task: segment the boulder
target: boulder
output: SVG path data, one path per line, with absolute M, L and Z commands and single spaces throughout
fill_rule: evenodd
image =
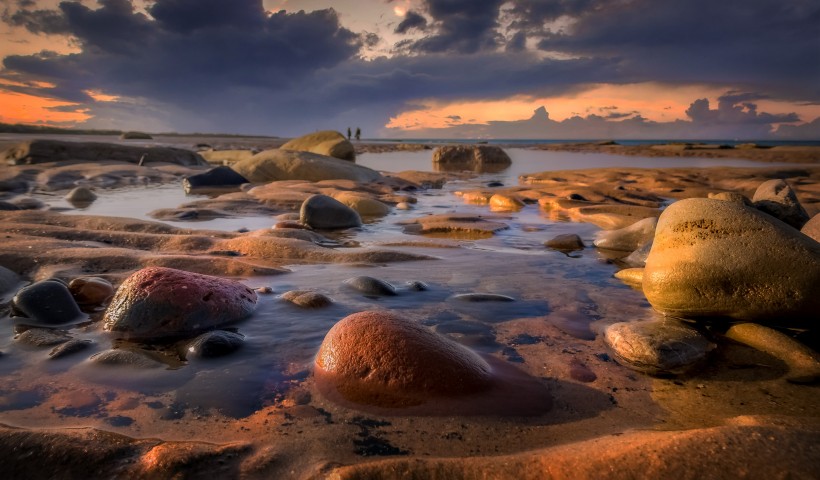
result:
M 817 214 L 809 220 L 802 228 L 801 231 L 803 234 L 808 236 L 816 241 L 820 242 L 820 214 Z
M 344 191 L 333 195 L 333 198 L 355 210 L 361 217 L 381 217 L 390 213 L 390 207 L 384 203 L 380 201 L 360 193 Z
M 75 206 L 79 205 L 86 206 L 90 205 L 93 201 L 97 199 L 97 195 L 89 188 L 80 186 L 73 189 L 64 197 L 68 202 Z
M 654 236 L 658 219 L 653 217 L 649 217 L 638 221 L 626 227 L 615 230 L 608 230 L 597 232 L 595 241 L 593 242 L 596 247 L 620 251 L 625 251 L 632 252 L 648 242 L 651 241 Z
M 783 179 L 772 179 L 761 184 L 757 189 L 752 199 L 753 205 L 758 209 L 800 230 L 809 219 L 809 216 L 798 200 L 794 191 Z
M 438 170 L 471 170 L 479 173 L 486 172 L 498 172 L 508 167 L 513 162 L 504 150 L 497 146 L 481 145 L 456 145 L 439 147 L 434 150 L 432 159 L 434 167 Z
M 332 305 L 332 300 L 328 297 L 318 292 L 303 290 L 292 290 L 281 295 L 282 299 L 302 308 L 322 308 Z
M 183 179 L 183 187 L 186 193 L 190 193 L 194 191 L 201 191 L 225 189 L 238 189 L 242 184 L 249 183 L 247 179 L 229 167 L 225 166 L 219 166 L 200 174 L 192 175 Z
M 664 319 L 650 321 L 614 323 L 604 330 L 604 340 L 618 362 L 634 370 L 653 375 L 683 374 L 702 362 L 715 345 L 696 330 L 676 320 Z
M 0 156 L 10 165 L 27 165 L 63 161 L 84 161 L 88 162 L 109 161 L 120 161 L 132 163 L 159 162 L 177 164 L 185 166 L 194 166 L 207 165 L 204 159 L 196 153 L 188 150 L 168 147 L 147 147 L 88 142 L 73 142 L 41 139 L 20 143 L 4 151 Z
M 252 157 L 259 152 L 252 150 L 246 149 L 244 150 L 210 150 L 197 152 L 210 164 L 221 165 L 229 165 Z
M 491 369 L 487 362 L 471 350 L 412 321 L 392 313 L 379 311 L 367 311 L 350 315 L 333 326 L 324 339 L 315 360 L 315 374 L 321 387 L 330 387 L 349 402 L 384 407 L 402 407 L 422 404 L 437 398 L 469 395 L 487 390 L 492 386 Z
M 546 247 L 564 252 L 570 252 L 584 249 L 585 247 L 582 239 L 576 234 L 561 234 L 545 242 Z
M 351 161 L 355 161 L 356 156 L 353 144 L 344 137 L 341 133 L 330 130 L 311 133 L 291 140 L 279 147 L 284 150 L 303 151 L 333 157 L 344 160 Z
M 29 318 L 32 323 L 45 326 L 54 325 L 61 325 L 84 319 L 85 315 L 80 310 L 68 287 L 59 280 L 45 280 L 30 285 L 19 290 L 12 300 L 11 308 L 14 315 Z
M 300 211 L 300 222 L 314 229 L 340 229 L 357 227 L 362 225 L 361 217 L 355 210 L 329 196 L 317 194 L 306 199 L 302 204 Z
M 346 280 L 342 283 L 348 288 L 369 296 L 397 296 L 397 289 L 391 284 L 385 281 L 369 276 L 358 276 Z
M 643 280 L 644 293 L 654 308 L 665 314 L 682 317 L 728 317 L 745 320 L 761 321 L 777 319 L 781 321 L 796 317 L 808 317 L 816 320 L 820 305 L 820 243 L 764 213 L 737 203 L 701 198 L 680 200 L 668 207 L 659 219 L 652 249 L 647 259 Z
M 342 179 L 365 183 L 381 180 L 382 176 L 374 170 L 332 157 L 306 152 L 276 149 L 260 152 L 252 157 L 240 161 L 232 165 L 233 169 L 253 183 L 264 183 L 281 180 L 298 180 L 315 181 Z
M 148 267 L 136 272 L 126 279 L 117 291 L 105 313 L 103 320 L 105 330 L 121 334 L 125 338 L 146 340 L 189 336 L 241 320 L 250 315 L 256 307 L 257 295 L 253 290 L 238 282 L 221 278 L 162 267 Z

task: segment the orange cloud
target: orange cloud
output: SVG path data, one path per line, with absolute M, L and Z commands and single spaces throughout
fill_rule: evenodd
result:
M 61 101 L 25 94 L 4 91 L 0 91 L 0 104 L 4 105 L 0 113 L 0 123 L 19 123 L 49 125 L 68 124 L 76 124 L 91 118 L 86 109 L 70 112 L 50 110 L 56 107 L 65 107 L 79 105 L 74 103 Z

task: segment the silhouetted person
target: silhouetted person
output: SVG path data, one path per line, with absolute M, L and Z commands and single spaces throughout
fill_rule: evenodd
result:
M 361 132 L 360 128 L 357 127 L 355 133 L 355 138 L 357 141 L 360 140 Z
M 349 126 L 347 129 L 347 139 L 350 140 L 351 138 L 351 129 Z

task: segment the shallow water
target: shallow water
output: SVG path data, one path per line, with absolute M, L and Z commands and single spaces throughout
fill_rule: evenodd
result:
M 119 345 L 144 349 L 168 361 L 167 368 L 145 371 L 96 366 L 87 360 L 92 354 L 110 348 L 114 340 L 94 323 L 72 329 L 73 337 L 94 340 L 92 349 L 55 361 L 47 360 L 49 350 L 17 344 L 9 327 L 0 334 L 0 372 L 4 380 L 0 390 L 0 423 L 28 427 L 93 426 L 137 437 L 218 441 L 267 438 L 272 442 L 298 437 L 291 460 L 302 454 L 308 462 L 337 461 L 350 463 L 367 456 L 400 454 L 473 455 L 512 452 L 639 427 L 654 428 L 665 414 L 649 398 L 651 381 L 612 363 L 596 334 L 605 325 L 655 316 L 642 294 L 611 278 L 617 268 L 592 247 L 571 256 L 544 248 L 543 242 L 562 233 L 578 233 L 589 246 L 598 227 L 586 224 L 553 222 L 531 204 L 519 212 L 497 216 L 511 227 L 488 239 L 438 240 L 404 233 L 399 222 L 429 214 L 453 212 L 491 215 L 485 207 L 464 204 L 453 192 L 499 181 L 512 186 L 520 174 L 548 169 L 591 168 L 609 160 L 618 166 L 661 165 L 668 160 L 511 150 L 515 165 L 508 171 L 447 184 L 444 189 L 419 192 L 418 202 L 411 211 L 395 210 L 384 218 L 343 235 L 364 247 L 382 245 L 435 258 L 431 260 L 380 265 L 295 265 L 284 275 L 243 279 L 251 287 L 270 286 L 275 293 L 261 296 L 254 316 L 233 326 L 247 341 L 238 352 L 220 359 L 179 362 L 174 346 Z M 310 375 L 313 358 L 326 332 L 345 315 L 369 309 L 387 309 L 407 316 L 475 350 L 524 371 L 550 388 L 557 404 L 529 418 L 502 418 L 506 406 L 498 404 L 498 416 L 460 417 L 457 411 L 438 419 L 415 419 L 394 411 L 378 433 L 360 419 L 374 413 L 332 403 L 315 392 Z M 176 185 L 102 191 L 92 206 L 65 212 L 150 219 L 147 212 L 195 200 Z M 430 152 L 363 155 L 358 163 L 382 170 L 429 169 Z M 344 288 L 344 279 L 366 274 L 390 282 L 400 290 L 396 297 L 367 297 Z M 225 230 L 269 228 L 275 221 L 266 217 L 246 217 L 197 222 L 165 222 L 182 227 Z M 329 309 L 303 310 L 278 297 L 291 289 L 314 289 L 335 301 Z M 514 297 L 514 302 L 465 303 L 450 297 L 464 293 L 491 293 Z M 726 160 L 675 159 L 675 165 L 727 164 Z M 405 287 L 408 281 L 422 281 L 430 287 L 424 292 Z M 60 199 L 50 198 L 51 207 L 71 208 Z M 446 244 L 448 248 L 419 246 L 419 242 Z M 317 448 L 317 441 L 336 446 Z

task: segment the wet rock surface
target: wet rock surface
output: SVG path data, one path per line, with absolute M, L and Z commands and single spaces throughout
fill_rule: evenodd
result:
M 199 174 L 188 176 L 183 179 L 183 188 L 187 193 L 212 190 L 229 189 L 233 188 L 238 189 L 241 185 L 249 182 L 246 178 L 229 167 L 225 166 L 220 166 Z
M 104 328 L 127 338 L 152 339 L 184 336 L 241 320 L 250 315 L 256 307 L 257 296 L 253 290 L 235 281 L 162 267 L 149 267 L 134 273 L 119 287 L 104 316 Z
M 577 234 L 561 234 L 545 242 L 545 246 L 552 249 L 567 252 L 571 252 L 585 249 L 583 241 Z
M 95 344 L 92 340 L 84 339 L 71 339 L 58 345 L 50 351 L 49 356 L 50 359 L 59 359 L 79 353 L 86 350 Z
M 102 305 L 115 294 L 115 290 L 113 286 L 108 280 L 98 277 L 80 277 L 72 279 L 68 286 L 71 293 L 79 305 Z
M 282 180 L 303 180 L 314 181 L 344 179 L 362 182 L 371 182 L 381 179 L 381 175 L 375 171 L 348 161 L 313 153 L 278 149 L 260 152 L 252 157 L 233 163 L 231 168 L 251 182 L 260 183 Z
M 397 289 L 391 284 L 383 280 L 368 276 L 358 276 L 346 280 L 343 282 L 346 287 L 352 290 L 368 296 L 394 296 L 398 295 Z
M 69 341 L 71 338 L 65 331 L 42 328 L 31 328 L 23 332 L 16 336 L 16 341 L 23 344 L 38 347 L 42 347 L 63 344 Z
M 21 143 L 6 150 L 2 155 L 5 161 L 13 165 L 27 165 L 59 161 L 123 161 L 131 163 L 157 162 L 170 163 L 187 166 L 206 165 L 205 161 L 196 153 L 182 149 L 166 147 L 142 147 L 103 143 L 83 142 L 71 142 L 55 140 L 33 140 L 28 142 Z
M 360 215 L 353 209 L 333 198 L 325 195 L 313 195 L 304 201 L 300 210 L 300 222 L 311 227 L 311 228 L 320 230 L 327 229 L 341 229 L 358 227 L 362 224 Z
M 651 217 L 636 222 L 628 227 L 616 230 L 602 231 L 597 234 L 594 243 L 595 247 L 613 250 L 632 252 L 653 239 L 658 219 Z
M 340 133 L 332 130 L 311 133 L 291 140 L 281 146 L 280 149 L 287 150 L 304 151 L 350 161 L 355 161 L 356 157 L 355 150 L 351 142 Z
M 504 150 L 497 146 L 481 145 L 470 146 L 460 145 L 455 146 L 445 146 L 436 148 L 433 153 L 433 164 L 435 168 L 446 170 L 456 169 L 457 170 L 471 170 L 477 172 L 491 172 L 508 167 L 512 162 L 509 156 Z
M 199 359 L 216 358 L 230 354 L 241 348 L 244 343 L 244 336 L 240 334 L 228 331 L 220 330 L 214 330 L 200 335 L 185 345 L 184 354 L 186 359 L 201 358 Z
M 322 308 L 332 305 L 333 301 L 325 295 L 318 292 L 306 290 L 292 290 L 282 294 L 282 299 L 302 308 Z
M 123 349 L 111 349 L 93 355 L 89 359 L 93 364 L 106 367 L 125 367 L 133 369 L 157 369 L 165 366 L 164 364 L 154 359 L 143 353 L 135 351 Z
M 55 280 L 44 280 L 23 288 L 12 298 L 12 311 L 17 315 L 26 319 L 34 324 L 43 325 L 60 325 L 82 320 L 86 316 L 81 312 L 68 287 L 62 282 Z

